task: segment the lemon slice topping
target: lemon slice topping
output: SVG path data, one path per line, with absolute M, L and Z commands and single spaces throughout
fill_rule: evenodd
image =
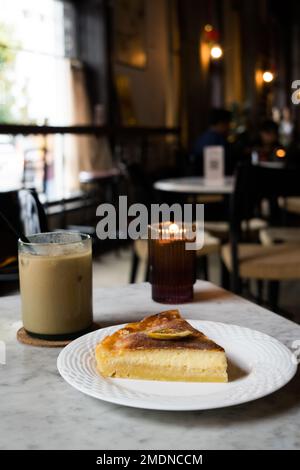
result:
M 193 336 L 193 332 L 188 330 L 182 330 L 180 331 L 172 329 L 162 329 L 158 330 L 147 332 L 147 334 L 150 338 L 164 340 L 174 340 L 188 337 Z

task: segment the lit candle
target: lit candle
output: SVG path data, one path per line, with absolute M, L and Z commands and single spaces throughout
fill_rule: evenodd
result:
M 186 250 L 186 243 L 193 241 L 194 237 L 190 235 L 192 227 L 183 226 L 169 222 L 150 226 L 149 235 L 149 255 L 150 281 L 152 285 L 152 299 L 161 303 L 181 303 L 193 300 L 193 285 L 195 281 L 195 250 Z

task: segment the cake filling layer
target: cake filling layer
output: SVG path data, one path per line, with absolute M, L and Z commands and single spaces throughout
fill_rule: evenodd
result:
M 175 351 L 160 350 L 148 352 L 127 352 L 114 355 L 99 351 L 97 358 L 97 362 L 98 370 L 105 376 L 113 377 L 158 380 L 194 381 L 223 382 L 227 382 L 227 375 L 226 371 L 227 365 L 225 354 L 221 352 L 191 351 Z

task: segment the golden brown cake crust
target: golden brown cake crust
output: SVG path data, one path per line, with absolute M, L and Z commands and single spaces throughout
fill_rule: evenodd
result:
M 148 316 L 141 321 L 134 323 L 130 323 L 120 330 L 107 337 L 100 343 L 102 348 L 113 351 L 128 350 L 175 349 L 190 349 L 216 351 L 224 352 L 224 349 L 205 336 L 203 333 L 195 329 L 185 320 L 181 317 L 178 310 L 170 310 L 154 315 Z M 189 330 L 193 335 L 184 338 L 168 340 L 160 339 L 155 339 L 148 336 L 148 332 L 153 332 L 164 329 L 170 329 L 177 332 Z

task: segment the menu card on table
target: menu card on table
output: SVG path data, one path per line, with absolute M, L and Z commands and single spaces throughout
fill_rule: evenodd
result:
M 214 184 L 223 181 L 224 177 L 224 147 L 220 146 L 208 146 L 204 148 L 204 175 L 205 183 L 210 184 Z

